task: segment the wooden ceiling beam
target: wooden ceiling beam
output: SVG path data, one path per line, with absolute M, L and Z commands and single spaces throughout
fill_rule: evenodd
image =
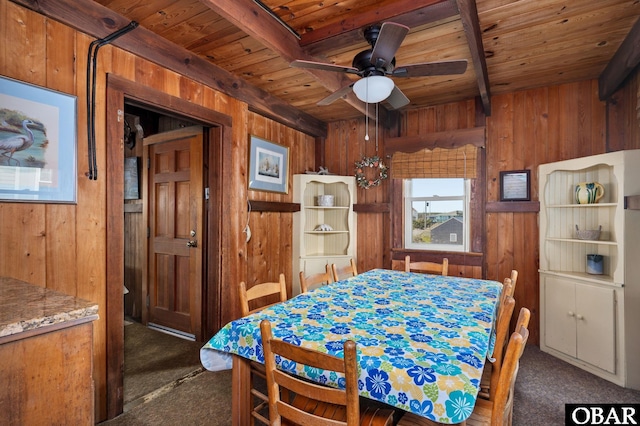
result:
M 295 36 L 272 16 L 251 0 L 200 0 L 200 2 L 275 53 L 288 63 L 297 59 L 303 60 L 316 61 L 318 60 L 304 51 Z M 320 84 L 330 91 L 336 91 L 354 82 L 346 74 L 329 72 L 311 69 L 300 69 L 309 74 Z M 365 105 L 351 92 L 344 100 L 357 110 L 365 114 Z
M 487 67 L 477 9 L 475 0 L 456 0 L 465 33 L 466 34 L 476 75 L 477 82 L 485 116 L 491 116 L 491 98 Z
M 638 19 L 622 43 L 599 77 L 599 98 L 602 102 L 606 100 L 617 91 L 620 86 L 631 72 L 637 67 L 640 62 L 640 19 Z
M 112 44 L 129 52 L 215 89 L 248 104 L 253 111 L 293 128 L 316 137 L 326 137 L 327 131 L 326 123 L 298 109 L 237 77 L 229 72 L 178 46 L 142 27 L 138 27 L 130 33 L 115 40 Z M 11 0 L 16 3 L 70 26 L 92 37 L 102 38 L 129 24 L 129 20 L 101 5 L 89 0 Z M 82 53 L 78 58 L 86 58 Z
M 378 5 L 373 9 L 358 12 L 354 17 L 348 17 L 336 24 L 320 27 L 301 35 L 300 44 L 309 55 L 318 56 L 330 50 L 337 49 L 363 42 L 362 29 L 373 24 L 386 21 L 392 21 L 413 28 L 452 17 L 459 13 L 454 0 L 405 0 L 389 2 L 383 6 Z

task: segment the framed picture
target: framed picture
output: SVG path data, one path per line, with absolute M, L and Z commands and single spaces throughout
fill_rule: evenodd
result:
M 249 185 L 249 189 L 283 193 L 288 193 L 288 178 L 289 148 L 254 136 L 250 136 Z
M 500 172 L 500 201 L 530 201 L 530 170 L 519 170 L 517 171 L 504 171 Z
M 139 188 L 139 157 L 128 157 L 124 159 L 124 199 L 129 200 L 140 199 Z
M 76 97 L 4 77 L 0 76 L 0 201 L 70 203 L 76 203 L 77 168 L 76 149 L 76 120 L 77 114 Z

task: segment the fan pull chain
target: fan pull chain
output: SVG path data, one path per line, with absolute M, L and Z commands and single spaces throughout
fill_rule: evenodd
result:
M 379 103 L 376 103 L 376 108 L 375 133 L 375 142 L 376 156 L 378 153 L 378 120 L 379 116 L 378 115 L 379 107 Z
M 369 133 L 368 135 L 369 126 L 368 122 L 369 120 L 368 113 L 368 109 L 369 103 L 366 103 L 365 122 L 365 141 L 369 141 Z
M 367 102 L 365 102 L 365 109 L 366 107 L 365 114 L 365 128 L 366 126 L 365 135 L 365 141 L 369 141 L 369 135 L 368 133 L 369 129 L 369 125 L 368 123 L 369 119 L 368 115 L 369 111 L 369 106 L 368 99 L 369 99 L 368 92 L 368 80 L 369 79 L 365 80 L 365 91 Z

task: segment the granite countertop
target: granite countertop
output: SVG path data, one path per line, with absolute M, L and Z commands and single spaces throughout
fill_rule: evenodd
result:
M 37 286 L 12 278 L 0 277 L 0 337 L 8 336 L 56 324 L 83 319 L 92 320 L 97 319 L 98 309 L 98 304 L 52 290 Z

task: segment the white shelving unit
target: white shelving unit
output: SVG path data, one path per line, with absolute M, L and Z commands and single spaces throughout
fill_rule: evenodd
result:
M 300 290 L 299 283 L 299 272 L 304 271 L 305 276 L 324 271 L 327 264 L 348 265 L 351 258 L 355 258 L 356 252 L 356 223 L 353 205 L 356 200 L 355 178 L 351 176 L 298 174 L 294 176 L 293 193 L 294 202 L 300 203 L 300 212 L 294 213 L 293 263 L 293 294 L 298 294 Z M 320 195 L 332 195 L 334 199 L 334 206 L 319 206 L 317 200 Z M 328 231 L 320 231 L 315 229 L 322 224 L 329 225 L 332 230 Z
M 622 386 L 640 389 L 640 335 L 637 328 L 640 322 L 640 245 L 636 240 L 640 235 L 640 211 L 624 209 L 624 196 L 640 195 L 640 150 L 610 153 L 539 165 L 540 227 L 540 308 L 541 349 L 568 362 Z M 597 204 L 577 204 L 574 199 L 576 185 L 582 182 L 598 182 L 605 187 L 604 197 Z M 603 255 L 603 273 L 595 275 L 587 272 L 587 254 Z M 577 239 L 576 225 L 582 230 L 602 229 L 599 240 Z

